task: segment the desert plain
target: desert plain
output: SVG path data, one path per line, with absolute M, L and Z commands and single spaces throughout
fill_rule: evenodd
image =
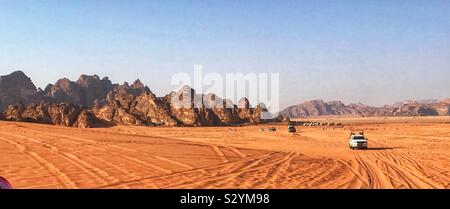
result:
M 0 121 L 0 175 L 8 179 L 15 188 L 23 189 L 32 188 L 164 188 L 264 188 L 288 189 L 379 188 L 450 188 L 450 116 L 435 117 L 359 118 L 333 118 L 323 117 L 306 119 L 317 121 L 340 121 L 344 127 L 313 127 L 297 126 L 297 134 L 288 133 L 286 124 L 270 124 L 228 127 L 158 127 L 124 126 L 84 129 L 38 124 Z M 348 146 L 348 138 L 351 129 L 364 130 L 369 140 L 369 150 L 351 150 Z M 260 131 L 269 127 L 277 127 L 277 132 Z

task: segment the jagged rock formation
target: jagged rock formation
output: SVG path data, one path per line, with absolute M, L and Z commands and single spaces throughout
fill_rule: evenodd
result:
M 79 105 L 87 107 L 92 107 L 98 104 L 104 103 L 106 99 L 107 94 L 118 85 L 113 85 L 111 81 L 105 76 L 102 80 L 96 75 L 91 76 L 85 75 L 81 75 L 79 79 L 75 82 L 65 78 L 58 80 L 54 85 L 50 84 L 44 89 L 42 93 L 45 101 L 57 103 L 64 102 L 72 104 Z
M 238 105 L 234 105 L 231 100 L 225 100 L 213 94 L 196 94 L 196 91 L 187 86 L 186 86 L 177 92 L 172 94 L 170 97 L 179 101 L 172 101 L 171 107 L 171 111 L 174 116 L 184 124 L 193 125 L 224 125 L 244 123 L 258 123 L 263 122 L 265 115 L 270 115 L 265 107 L 259 105 L 255 108 L 251 107 L 247 98 L 242 98 L 238 103 Z M 190 103 L 186 104 L 183 98 L 186 97 L 191 98 Z
M 248 106 L 241 108 L 236 107 L 230 100 L 224 100 L 213 94 L 196 94 L 195 90 L 187 86 L 183 87 L 179 91 L 171 93 L 163 97 L 157 97 L 146 87 L 139 85 L 139 80 L 131 85 L 126 84 L 118 86 L 107 95 L 107 105 L 98 105 L 93 108 L 93 113 L 100 119 L 115 123 L 131 125 L 171 125 L 204 126 L 227 125 L 246 123 L 257 123 L 262 121 L 260 115 L 267 110 L 258 106 L 255 109 Z
M 173 92 L 163 97 L 158 97 L 146 86 L 137 79 L 131 86 L 126 82 L 122 85 L 114 84 L 106 77 L 101 79 L 96 75 L 91 76 L 83 75 L 75 82 L 65 78 L 59 80 L 54 84 L 50 84 L 43 90 L 38 91 L 26 75 L 19 71 L 6 76 L 2 76 L 0 81 L 2 101 L 2 105 L 19 104 L 9 106 L 0 118 L 8 120 L 36 122 L 75 127 L 94 127 L 98 121 L 109 124 L 144 125 L 177 125 L 200 126 L 227 125 L 246 123 L 261 123 L 261 115 L 268 111 L 259 106 L 252 109 L 245 98 L 247 104 L 239 108 L 233 105 L 231 101 L 222 99 L 213 94 L 204 95 L 196 94 L 194 90 L 186 86 L 177 92 Z
M 123 85 L 113 84 L 107 77 L 101 78 L 96 75 L 83 75 L 75 82 L 65 78 L 59 80 L 54 84 L 49 84 L 44 90 L 36 88 L 30 79 L 20 70 L 0 77 L 0 113 L 0 119 L 46 123 L 74 127 L 92 127 L 101 124 L 152 125 L 171 125 L 206 126 L 229 125 L 249 123 L 259 123 L 268 121 L 281 120 L 281 118 L 271 119 L 272 116 L 262 103 L 252 108 L 247 98 L 241 99 L 236 106 L 231 100 L 223 99 L 213 94 L 197 94 L 194 89 L 186 86 L 163 97 L 158 97 L 146 86 L 137 79 L 131 86 L 126 81 Z M 411 101 L 383 107 L 373 107 L 361 104 L 354 104 L 346 105 L 339 101 L 327 102 L 320 100 L 309 101 L 299 105 L 289 107 L 280 112 L 280 116 L 293 117 L 299 117 L 329 115 L 380 116 L 401 116 L 450 115 L 450 98 L 441 101 L 429 100 L 418 102 Z
M 114 90 L 108 93 L 107 98 L 107 103 L 104 105 L 98 105 L 93 108 L 94 114 L 100 119 L 116 123 L 131 125 L 155 125 L 159 124 L 168 125 L 177 125 L 177 121 L 171 116 L 163 100 L 155 96 L 148 87 L 145 86 L 138 80 L 131 85 L 124 83 L 124 85 L 117 86 Z
M 58 80 L 54 85 L 50 84 L 44 89 L 43 94 L 45 100 L 49 102 L 53 102 L 57 103 L 66 102 L 72 104 L 78 105 L 82 105 L 84 103 L 83 99 L 84 99 L 81 91 L 81 87 L 75 82 L 71 81 L 67 78 L 63 78 L 63 79 Z
M 293 118 L 298 117 L 318 116 L 327 115 L 341 115 L 364 116 L 427 116 L 450 115 L 450 102 L 446 102 L 449 100 L 443 100 L 433 104 L 430 99 L 425 102 L 406 101 L 408 102 L 397 103 L 393 105 L 386 105 L 382 107 L 374 107 L 361 104 L 354 104 L 346 105 L 339 101 L 327 102 L 320 100 L 313 100 L 297 105 L 289 107 L 280 112 L 280 115 Z
M 93 114 L 80 106 L 69 104 L 55 104 L 42 102 L 38 104 L 33 104 L 26 106 L 21 103 L 17 105 L 9 105 L 4 114 L 4 119 L 6 120 L 28 122 L 44 123 L 70 127 L 88 128 L 96 126 L 98 124 L 97 120 Z
M 7 107 L 12 104 L 17 104 L 20 102 L 27 104 L 31 102 L 36 102 L 40 100 L 40 98 L 37 94 L 37 90 L 35 85 L 33 83 L 30 78 L 26 76 L 22 71 L 16 71 L 8 75 L 0 76 L 0 111 L 4 110 Z

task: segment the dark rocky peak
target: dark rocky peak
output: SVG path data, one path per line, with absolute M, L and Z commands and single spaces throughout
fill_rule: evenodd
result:
M 11 74 L 0 76 L 0 111 L 3 111 L 8 105 L 15 104 L 19 102 L 23 102 L 26 104 L 40 100 L 38 95 L 36 87 L 33 83 L 32 80 L 21 71 L 16 71 Z
M 12 73 L 7 75 L 0 76 L 0 91 L 4 90 L 3 91 L 4 93 L 8 93 L 5 91 L 21 90 L 24 92 L 22 93 L 31 94 L 37 92 L 36 87 L 33 83 L 32 80 L 21 71 L 16 71 Z
M 49 92 L 53 86 L 53 84 L 49 84 L 51 83 L 47 84 L 47 86 L 42 90 L 45 92 Z
M 60 79 L 52 86 L 54 86 L 67 91 L 71 91 L 75 89 L 78 89 L 79 87 L 76 82 L 71 81 L 67 78 L 62 78 L 64 79 Z
M 151 90 L 146 86 L 145 86 L 138 80 L 131 85 L 128 84 L 128 82 L 124 82 L 123 85 L 118 85 L 114 87 L 113 94 L 128 95 L 132 95 L 130 96 L 136 97 L 140 95 L 145 93 L 152 94 Z
M 144 88 L 145 87 L 143 83 L 138 79 L 136 80 L 135 80 L 133 84 L 130 85 L 131 88 Z
M 145 85 L 138 79 L 132 83 L 129 87 L 133 89 L 137 89 L 142 93 L 150 93 L 150 94 L 152 93 L 149 87 Z
M 109 83 L 112 83 L 108 80 L 100 80 L 99 76 L 95 74 L 91 76 L 82 74 L 76 82 L 77 83 L 82 86 L 85 87 L 89 85 L 89 84 L 96 83 L 101 83 L 103 81 L 109 81 Z
M 70 80 L 66 78 L 60 79 L 53 85 L 49 84 L 42 93 L 45 101 L 58 103 L 62 102 L 89 107 L 93 107 L 96 103 L 97 104 L 105 103 L 108 92 L 112 91 L 116 85 L 112 84 L 112 82 L 106 77 L 100 80 L 99 76 L 94 74 L 95 75 L 81 75 L 76 82 Z
M 15 71 L 7 75 L 4 75 L 0 76 L 0 79 L 20 79 L 18 80 L 27 79 L 31 79 L 27 76 L 26 76 L 24 72 L 20 71 Z
M 91 76 L 83 74 L 82 74 L 77 81 L 77 83 L 83 83 L 88 80 L 100 80 L 99 76 L 95 74 Z
M 61 103 L 61 102 L 73 104 L 78 105 L 85 105 L 85 102 L 80 85 L 79 85 L 75 82 L 71 81 L 66 78 L 62 78 L 64 79 L 59 79 L 54 85 L 50 84 L 46 87 L 43 93 L 44 100 L 48 102 Z
M 91 76 L 85 75 L 81 75 L 79 79 L 78 79 L 76 83 L 85 88 L 99 88 L 103 90 L 104 91 L 109 91 L 113 89 L 114 84 L 110 81 L 108 77 L 104 77 L 103 79 L 100 79 L 98 75 L 95 74 Z

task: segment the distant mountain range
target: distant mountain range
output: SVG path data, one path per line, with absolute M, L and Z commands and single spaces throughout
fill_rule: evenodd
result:
M 183 87 L 177 92 L 172 92 L 162 97 L 158 97 L 146 86 L 138 80 L 131 84 L 113 84 L 107 77 L 101 78 L 96 75 L 81 75 L 77 81 L 72 81 L 66 78 L 60 79 L 54 84 L 50 84 L 44 89 L 37 89 L 30 78 L 21 71 L 17 71 L 0 77 L 0 113 L 0 120 L 25 121 L 52 124 L 75 127 L 92 127 L 110 124 L 145 125 L 178 125 L 197 126 L 230 125 L 248 123 L 258 123 L 268 121 L 266 115 L 270 115 L 264 105 L 251 106 L 247 98 L 242 98 L 236 106 L 229 100 L 223 99 L 213 94 L 197 94 L 194 89 L 187 86 Z M 180 108 L 176 107 L 177 103 L 173 103 L 172 98 L 179 98 L 181 103 L 185 97 L 191 97 L 191 101 Z M 223 104 L 230 108 L 221 108 Z
M 280 112 L 280 115 L 293 118 L 315 116 L 335 115 L 362 116 L 443 116 L 450 115 L 450 99 L 445 99 L 441 100 L 426 100 L 412 101 L 412 100 L 396 103 L 392 105 L 386 105 L 382 107 L 377 107 L 360 104 L 352 104 L 346 105 L 339 101 L 324 102 L 323 100 L 315 100 L 309 101 L 296 105 L 288 107 Z

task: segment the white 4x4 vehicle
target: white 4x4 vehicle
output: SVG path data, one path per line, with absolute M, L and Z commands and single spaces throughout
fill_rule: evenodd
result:
M 367 139 L 364 135 L 364 132 L 360 132 L 359 134 L 356 134 L 352 132 L 350 135 L 349 140 L 349 147 L 352 149 L 367 149 L 368 147 L 368 137 Z

